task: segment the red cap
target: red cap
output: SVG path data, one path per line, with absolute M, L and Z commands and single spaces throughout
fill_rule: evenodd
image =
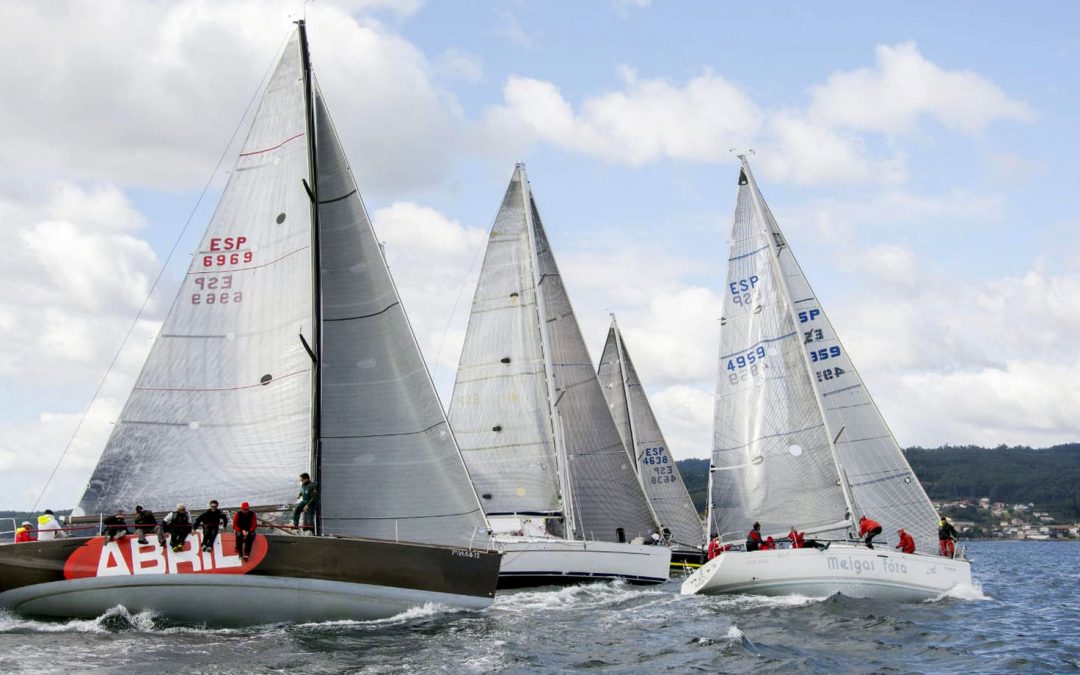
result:
M 245 501 L 246 502 L 242 502 L 241 507 L 242 508 L 249 508 L 249 503 Z

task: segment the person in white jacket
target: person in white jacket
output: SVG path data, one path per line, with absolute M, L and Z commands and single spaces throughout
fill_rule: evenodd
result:
M 41 541 L 65 538 L 66 534 L 57 520 L 52 511 L 47 509 L 42 515 L 38 516 L 37 520 L 38 540 Z

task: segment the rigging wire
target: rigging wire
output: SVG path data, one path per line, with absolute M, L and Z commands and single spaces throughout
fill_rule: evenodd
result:
M 204 198 L 245 122 L 252 107 L 269 78 L 278 59 L 274 57 L 271 61 L 245 108 L 239 120 L 185 221 L 176 239 L 172 245 L 137 313 L 125 333 L 117 350 L 110 361 L 103 376 L 98 383 L 88 403 L 80 416 L 76 427 L 69 438 L 61 454 L 35 501 L 31 511 L 36 512 L 41 501 L 79 433 L 102 389 L 147 307 L 187 231 Z M 280 54 L 291 33 L 290 31 L 277 47 L 274 54 Z

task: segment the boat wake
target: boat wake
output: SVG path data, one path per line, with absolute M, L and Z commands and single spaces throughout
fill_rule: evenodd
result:
M 381 619 L 363 620 L 338 620 L 295 624 L 296 628 L 321 630 L 319 629 L 336 630 L 342 628 L 365 627 L 379 627 L 403 625 L 419 621 L 450 615 L 470 612 L 471 610 L 450 607 L 435 603 L 426 603 L 421 606 L 410 608 L 398 614 Z
M 687 596 L 681 596 L 690 599 L 699 599 L 710 607 L 725 610 L 765 609 L 797 607 L 819 603 L 826 601 L 830 597 L 817 597 L 795 594 L 780 596 L 769 596 L 742 594 L 743 595 Z
M 659 598 L 670 597 L 670 594 L 655 590 L 643 590 L 639 587 L 632 586 L 623 581 L 611 581 L 567 586 L 551 590 L 525 591 L 498 594 L 493 605 L 494 609 L 515 612 L 529 612 L 545 610 L 576 610 L 585 607 L 607 607 L 635 599 L 654 597 Z
M 985 594 L 979 584 L 960 584 L 937 596 L 926 600 L 923 602 L 933 603 L 948 599 L 968 601 L 975 601 L 992 600 L 993 598 Z
M 22 618 L 0 610 L 0 633 L 116 633 L 132 631 L 137 632 L 153 632 L 159 629 L 155 614 L 150 611 L 144 611 L 133 614 L 123 606 L 117 605 L 95 619 L 78 619 L 60 622 L 42 621 Z

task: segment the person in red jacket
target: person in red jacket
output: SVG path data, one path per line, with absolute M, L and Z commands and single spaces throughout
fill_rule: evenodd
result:
M 916 547 L 913 537 L 902 528 L 898 530 L 899 542 L 895 548 L 900 549 L 902 553 L 911 554 L 915 553 Z
M 802 548 L 805 546 L 803 533 L 798 532 L 793 525 L 788 535 L 788 539 L 790 543 L 790 547 L 794 549 L 798 548 Z
M 232 525 L 234 529 L 236 552 L 244 562 L 248 561 L 256 535 L 257 519 L 255 512 L 249 509 L 249 502 L 242 502 L 240 510 L 234 514 Z
M 707 555 L 707 559 L 711 560 L 721 553 L 721 547 L 718 535 L 714 535 L 708 544 Z
M 865 537 L 865 542 L 869 549 L 873 549 L 872 541 L 875 536 L 881 534 L 882 528 L 879 523 L 863 515 L 860 520 L 860 526 L 859 537 Z
M 776 550 L 776 545 L 773 536 L 768 536 L 764 542 L 760 546 L 759 550 Z
M 22 543 L 34 541 L 32 534 L 32 526 L 30 522 L 24 521 L 20 527 L 16 529 L 15 536 L 15 543 Z
M 760 524 L 756 521 L 747 536 L 746 543 L 746 551 L 748 552 L 760 550 L 763 541 L 760 532 Z

